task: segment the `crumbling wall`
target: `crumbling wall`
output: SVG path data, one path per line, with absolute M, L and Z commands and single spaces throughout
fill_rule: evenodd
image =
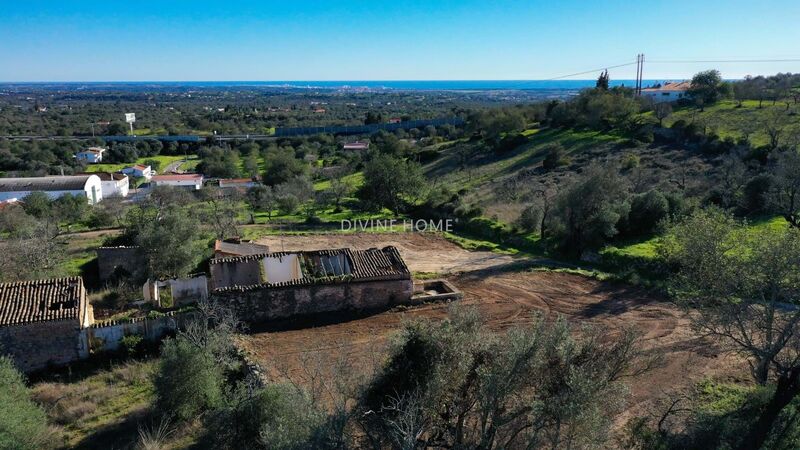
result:
M 89 353 L 88 343 L 75 319 L 51 321 L 0 327 L 0 354 L 8 353 L 22 371 L 27 372 L 45 368 L 50 365 L 63 365 L 87 357 Z
M 413 292 L 413 283 L 409 278 L 400 280 L 353 282 L 347 282 L 301 286 L 275 287 L 264 287 L 233 289 L 213 292 L 212 296 L 223 305 L 229 305 L 235 309 L 242 320 L 250 322 L 260 322 L 303 315 L 352 310 L 374 310 L 383 309 L 408 302 Z
M 174 333 L 179 329 L 183 329 L 193 317 L 193 313 L 178 313 L 172 312 L 160 317 L 148 318 L 138 318 L 122 321 L 113 321 L 95 324 L 85 330 L 87 339 L 90 344 L 92 352 L 118 350 L 123 337 L 130 335 L 137 335 L 146 340 L 155 342 L 170 334 Z

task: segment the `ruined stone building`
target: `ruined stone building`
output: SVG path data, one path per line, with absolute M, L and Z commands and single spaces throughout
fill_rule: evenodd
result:
M 94 321 L 92 309 L 87 301 L 85 289 L 81 277 L 61 278 L 8 283 L 0 284 L 0 353 L 10 354 L 20 369 L 26 372 L 43 368 L 49 365 L 59 365 L 87 357 L 89 352 L 89 347 L 84 329 L 92 325 Z
M 211 259 L 210 264 L 212 294 L 224 304 L 228 304 L 237 309 L 243 319 L 250 321 L 261 321 L 310 314 L 348 310 L 372 310 L 386 308 L 409 301 L 413 293 L 413 283 L 410 272 L 396 248 L 390 246 L 382 249 L 375 248 L 364 250 L 341 249 L 287 252 L 275 252 L 235 257 Z

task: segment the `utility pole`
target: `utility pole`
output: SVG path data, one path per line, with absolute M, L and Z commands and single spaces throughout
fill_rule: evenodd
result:
M 641 95 L 643 80 L 643 72 L 644 58 L 644 54 L 637 54 L 637 58 L 636 63 L 637 65 L 636 74 L 635 95 L 639 96 Z

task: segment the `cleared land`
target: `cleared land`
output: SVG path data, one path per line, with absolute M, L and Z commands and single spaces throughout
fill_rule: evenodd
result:
M 373 246 L 396 245 L 413 271 L 449 272 L 458 267 L 459 273 L 447 277 L 464 292 L 463 304 L 477 307 L 490 330 L 498 331 L 527 323 L 539 313 L 552 318 L 562 314 L 576 327 L 590 323 L 612 335 L 625 327 L 634 326 L 641 332 L 644 349 L 664 353 L 664 363 L 659 367 L 630 381 L 632 398 L 628 414 L 643 412 L 663 393 L 691 387 L 705 377 L 744 381 L 748 375 L 735 368 L 743 366 L 724 356 L 707 341 L 697 338 L 691 330 L 689 320 L 680 309 L 643 289 L 600 281 L 578 275 L 526 269 L 519 259 L 483 252 L 469 252 L 434 234 L 393 234 L 286 236 L 281 238 L 286 250 L 332 246 L 352 246 L 358 248 Z M 406 320 L 417 318 L 445 318 L 448 308 L 447 304 L 430 304 L 406 309 L 397 309 L 366 317 L 323 318 L 316 322 L 289 322 L 271 332 L 255 332 L 245 338 L 242 345 L 264 366 L 270 376 L 277 378 L 288 376 L 300 382 L 308 378 L 309 365 L 315 363 L 328 368 L 342 361 L 367 375 L 383 358 L 388 344 Z M 260 240 L 278 250 L 281 242 L 276 238 Z
M 468 272 L 511 263 L 516 260 L 510 256 L 484 251 L 472 252 L 462 249 L 439 235 L 430 233 L 343 233 L 269 236 L 257 240 L 258 243 L 268 245 L 271 251 L 315 250 L 330 248 L 341 248 L 366 249 L 375 247 L 394 246 L 399 250 L 409 268 L 413 272 L 446 273 L 457 272 Z

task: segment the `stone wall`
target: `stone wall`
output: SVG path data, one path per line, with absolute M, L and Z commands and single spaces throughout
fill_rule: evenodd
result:
M 123 270 L 130 274 L 134 274 L 142 268 L 142 262 L 137 252 L 137 247 L 101 247 L 96 250 L 98 261 L 99 279 L 104 281 L 110 278 L 118 268 Z
M 349 282 L 303 286 L 275 287 L 262 287 L 234 289 L 215 292 L 211 294 L 223 305 L 229 304 L 236 309 L 241 319 L 250 322 L 259 322 L 296 316 L 329 312 L 353 310 L 372 310 L 383 309 L 408 302 L 413 292 L 413 282 L 409 279 L 404 280 Z
M 7 326 L 0 328 L 0 353 L 10 353 L 18 366 L 24 373 L 44 368 L 50 365 L 63 365 L 89 356 L 88 342 L 85 335 L 79 327 L 78 321 L 73 319 L 32 323 L 28 324 Z

